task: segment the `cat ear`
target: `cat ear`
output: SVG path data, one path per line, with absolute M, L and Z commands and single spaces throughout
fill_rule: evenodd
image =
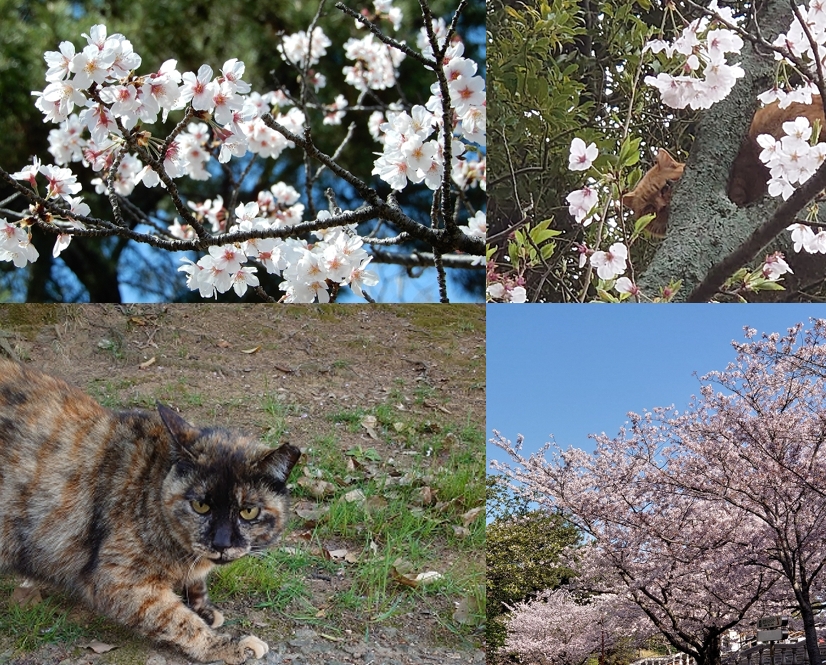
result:
M 270 474 L 280 481 L 285 483 L 292 469 L 300 458 L 302 453 L 298 448 L 289 444 L 284 444 L 278 448 L 267 452 L 256 462 L 259 467 L 267 467 Z
M 159 402 L 156 402 L 156 407 L 161 418 L 174 440 L 182 450 L 187 451 L 191 445 L 200 435 L 200 430 L 190 424 L 171 408 Z

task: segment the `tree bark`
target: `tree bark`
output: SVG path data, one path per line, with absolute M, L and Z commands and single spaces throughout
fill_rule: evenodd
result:
M 726 98 L 706 111 L 698 126 L 697 136 L 683 177 L 675 187 L 671 208 L 668 233 L 650 264 L 637 282 L 644 293 L 656 294 L 661 287 L 676 279 L 682 280 L 682 287 L 675 300 L 684 301 L 712 268 L 744 243 L 752 232 L 778 206 L 774 200 L 740 209 L 727 198 L 726 189 L 730 171 L 757 105 L 756 95 L 771 87 L 774 62 L 770 56 L 759 55 L 750 42 L 745 42 L 740 63 L 746 73 Z M 762 34 L 771 41 L 780 32 L 787 30 L 791 20 L 791 12 L 786 0 L 768 0 L 760 18 Z

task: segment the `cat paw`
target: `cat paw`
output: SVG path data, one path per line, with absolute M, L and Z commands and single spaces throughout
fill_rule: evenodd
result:
M 224 621 L 224 617 L 222 613 L 216 609 L 212 608 L 212 619 L 208 622 L 212 628 L 217 628 L 223 625 Z
M 240 639 L 238 644 L 242 649 L 246 649 L 252 651 L 254 655 L 254 658 L 259 659 L 269 652 L 269 647 L 267 643 L 254 636 L 250 635 Z

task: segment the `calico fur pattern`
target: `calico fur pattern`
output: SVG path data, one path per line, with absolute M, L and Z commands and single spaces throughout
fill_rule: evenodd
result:
M 194 660 L 243 663 L 249 651 L 258 659 L 269 650 L 266 643 L 251 635 L 239 638 L 215 631 L 223 622 L 223 615 L 209 603 L 205 579 L 211 568 L 273 545 L 282 530 L 288 514 L 286 481 L 301 452 L 288 444 L 274 450 L 235 430 L 195 428 L 169 408 L 158 404 L 158 412 L 114 412 L 103 407 L 81 391 L 64 382 L 8 360 L 0 359 L 0 569 L 52 584 L 81 598 L 96 610 L 156 640 L 174 645 Z

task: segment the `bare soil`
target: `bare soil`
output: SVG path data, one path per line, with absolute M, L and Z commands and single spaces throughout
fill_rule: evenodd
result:
M 0 351 L 79 386 L 111 408 L 151 408 L 157 398 L 178 408 L 187 419 L 199 426 L 217 424 L 262 432 L 269 421 L 262 405 L 267 394 L 288 404 L 284 440 L 299 446 L 337 427 L 325 416 L 336 411 L 383 404 L 402 387 L 399 408 L 446 414 L 457 422 L 484 423 L 485 404 L 484 375 L 485 331 L 483 306 L 319 306 L 217 305 L 90 305 L 76 306 L 0 305 Z M 483 663 L 481 632 L 458 634 L 444 629 L 432 607 L 418 606 L 388 622 L 330 635 L 321 628 L 256 609 L 254 602 L 236 599 L 220 607 L 228 618 L 242 616 L 244 625 L 270 643 L 271 651 L 260 663 L 303 665 L 457 663 Z M 72 619 L 101 630 L 98 639 L 118 647 L 100 655 L 85 647 L 89 634 L 74 642 L 59 641 L 23 654 L 12 646 L 14 636 L 0 634 L 0 664 L 145 663 L 149 665 L 180 665 L 189 662 L 177 652 L 160 647 L 110 623 L 101 621 L 80 605 L 72 610 Z M 369 439 L 367 433 L 335 430 L 342 450 L 367 443 L 384 454 L 385 442 Z M 319 600 L 334 590 L 336 578 L 322 575 L 307 582 Z M 484 566 L 484 552 L 460 554 L 459 565 Z M 417 401 L 411 391 L 417 386 L 428 387 L 427 398 Z

